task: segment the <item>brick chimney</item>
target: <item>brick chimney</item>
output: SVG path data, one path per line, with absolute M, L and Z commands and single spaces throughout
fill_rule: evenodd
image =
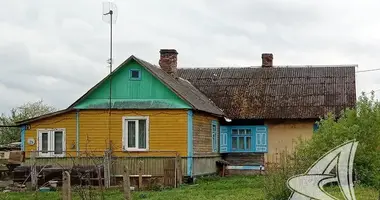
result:
M 174 49 L 161 49 L 160 52 L 160 57 L 159 64 L 162 70 L 171 75 L 175 78 L 177 78 L 177 56 L 178 52 Z
M 273 67 L 273 54 L 271 53 L 263 53 L 262 56 L 262 65 L 263 69 L 265 67 Z

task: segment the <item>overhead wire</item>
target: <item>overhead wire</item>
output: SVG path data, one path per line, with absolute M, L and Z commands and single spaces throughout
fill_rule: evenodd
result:
M 366 72 L 379 71 L 380 69 L 380 68 L 376 68 L 374 69 L 365 70 L 357 71 L 354 73 L 361 73 Z

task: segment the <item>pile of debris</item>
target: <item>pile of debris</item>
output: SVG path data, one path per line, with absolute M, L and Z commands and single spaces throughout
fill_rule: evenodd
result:
M 17 183 L 13 183 L 5 187 L 5 189 L 3 191 L 4 193 L 9 192 L 25 192 L 27 189 L 25 185 Z

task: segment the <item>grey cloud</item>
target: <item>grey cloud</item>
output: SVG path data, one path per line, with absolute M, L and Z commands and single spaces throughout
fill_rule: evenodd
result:
M 176 48 L 179 52 L 179 67 L 213 67 L 261 65 L 261 52 L 274 52 L 275 64 L 281 65 L 298 64 L 359 64 L 359 70 L 377 68 L 378 59 L 380 29 L 376 26 L 379 15 L 377 9 L 380 3 L 374 0 L 365 4 L 352 0 L 331 2 L 327 0 L 313 1 L 289 0 L 254 0 L 223 1 L 209 0 L 179 1 L 175 0 L 157 1 L 142 1 L 138 0 L 126 1 L 117 0 L 118 19 L 114 29 L 114 55 L 115 67 L 132 54 L 155 64 L 159 63 L 159 48 Z M 108 57 L 109 45 L 109 26 L 101 20 L 102 1 L 79 0 L 74 2 L 37 0 L 32 2 L 25 1 L 9 1 L 0 8 L 0 94 L 7 97 L 0 100 L 0 112 L 5 112 L 11 107 L 21 104 L 20 96 L 23 102 L 42 99 L 62 109 L 69 105 L 105 76 L 108 72 L 106 61 Z M 357 74 L 357 83 L 358 91 L 380 88 L 380 84 L 376 77 L 379 72 Z

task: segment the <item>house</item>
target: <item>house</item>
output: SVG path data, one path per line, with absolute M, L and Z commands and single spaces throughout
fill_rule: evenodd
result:
M 162 49 L 160 53 L 159 68 L 134 56 L 130 57 L 112 72 L 66 109 L 53 113 L 22 121 L 18 123 L 22 129 L 22 147 L 28 158 L 31 151 L 38 151 L 38 157 L 48 158 L 53 157 L 71 157 L 82 156 L 90 152 L 94 155 L 101 155 L 109 148 L 116 156 L 163 156 L 174 153 L 180 154 L 186 166 L 184 172 L 188 177 L 215 172 L 215 162 L 222 158 L 231 163 L 230 170 L 249 169 L 254 170 L 263 166 L 269 155 L 291 147 L 292 141 L 298 137 L 311 138 L 314 125 L 318 118 L 329 112 L 338 113 L 344 108 L 354 106 L 356 101 L 355 66 L 293 67 L 273 67 L 273 54 L 262 54 L 262 67 L 230 68 L 177 68 L 177 51 L 173 49 Z

